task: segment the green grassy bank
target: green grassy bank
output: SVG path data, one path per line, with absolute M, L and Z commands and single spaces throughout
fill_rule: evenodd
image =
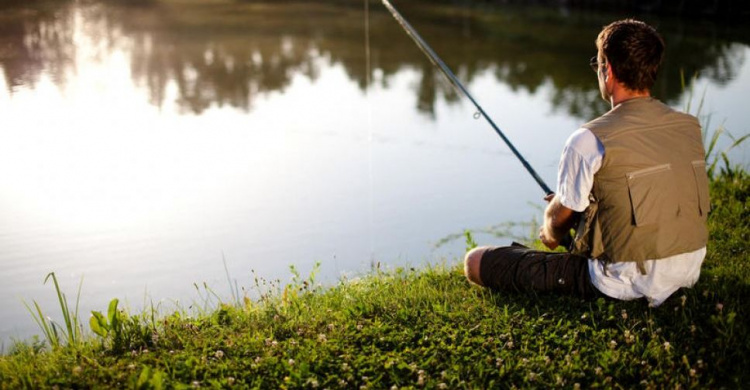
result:
M 227 305 L 193 319 L 181 313 L 158 317 L 147 313 L 132 316 L 115 309 L 94 318 L 96 332 L 53 347 L 41 341 L 15 345 L 7 356 L 0 357 L 0 389 L 33 388 L 295 388 L 506 388 L 515 387 L 699 388 L 740 387 L 750 379 L 750 341 L 747 316 L 750 308 L 750 272 L 748 258 L 750 180 L 745 172 L 719 175 L 712 183 L 711 239 L 701 278 L 695 288 L 678 291 L 661 307 L 650 310 L 645 302 L 587 301 L 565 297 L 498 294 L 468 285 L 458 264 L 414 270 L 395 269 L 321 290 L 312 280 L 297 279 L 284 289 L 257 280 L 258 287 L 267 293 L 259 300 Z

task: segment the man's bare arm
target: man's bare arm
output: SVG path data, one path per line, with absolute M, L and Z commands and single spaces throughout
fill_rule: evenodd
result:
M 544 198 L 549 202 L 545 211 L 543 227 L 541 227 L 539 236 L 542 242 L 550 249 L 555 249 L 569 232 L 576 220 L 576 212 L 562 205 L 557 196 L 551 194 Z

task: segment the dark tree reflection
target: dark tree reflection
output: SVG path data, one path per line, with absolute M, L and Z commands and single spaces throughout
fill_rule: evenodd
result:
M 22 85 L 35 85 L 44 71 L 54 82 L 60 85 L 64 85 L 68 71 L 74 69 L 76 51 L 73 34 L 73 22 L 72 12 L 69 2 L 61 1 L 56 4 L 34 4 L 33 8 L 27 7 L 25 3 L 0 4 L 0 66 L 7 85 L 10 90 Z
M 156 0 L 136 2 L 72 2 L 5 4 L 0 15 L 0 66 L 11 91 L 18 85 L 34 85 L 43 72 L 61 86 L 75 69 L 79 38 L 73 32 L 83 30 L 104 50 L 123 50 L 129 53 L 133 80 L 147 89 L 152 105 L 164 105 L 171 87 L 177 90 L 176 104 L 185 112 L 200 113 L 214 105 L 251 110 L 258 96 L 286 89 L 299 74 L 314 81 L 324 67 L 339 63 L 361 89 L 367 88 L 363 3 L 339 0 L 312 2 L 242 1 L 197 2 Z M 410 1 L 397 4 L 403 13 L 466 85 L 487 72 L 514 90 L 549 93 L 553 107 L 585 120 L 605 110 L 607 105 L 598 98 L 596 79 L 586 62 L 595 52 L 593 41 L 600 27 L 619 16 L 582 11 L 568 12 L 548 7 L 524 7 L 465 1 L 458 6 Z M 672 103 L 683 93 L 679 72 L 690 76 L 697 72 L 720 84 L 733 79 L 746 60 L 742 55 L 748 41 L 747 27 L 645 17 L 647 21 L 658 26 L 668 43 L 667 60 L 653 94 Z M 404 69 L 416 70 L 422 78 L 414 87 L 416 109 L 432 117 L 439 99 L 454 103 L 461 98 L 377 1 L 370 2 L 370 35 L 371 63 L 369 69 L 382 71 L 381 83 L 387 87 L 390 77 Z

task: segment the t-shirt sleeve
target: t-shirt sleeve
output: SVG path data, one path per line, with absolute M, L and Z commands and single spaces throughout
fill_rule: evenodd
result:
M 558 170 L 557 193 L 562 205 L 577 212 L 583 212 L 589 205 L 589 197 L 593 184 L 594 174 L 599 170 L 604 154 L 604 147 L 595 135 L 588 129 L 580 128 L 569 137 L 563 150 Z

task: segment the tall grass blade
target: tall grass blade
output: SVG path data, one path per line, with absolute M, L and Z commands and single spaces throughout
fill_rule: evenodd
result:
M 76 303 L 73 318 L 75 333 L 75 341 L 80 341 L 82 338 L 82 327 L 79 323 L 79 315 L 78 317 L 80 299 L 83 281 L 83 277 L 82 275 L 80 280 L 78 289 L 76 297 Z
M 62 313 L 66 326 L 69 336 L 72 332 L 72 324 L 69 312 L 65 295 L 61 292 L 56 276 L 54 272 L 50 272 L 45 278 L 44 283 L 46 283 L 50 277 L 52 278 L 59 301 Z
M 716 146 L 718 140 L 721 135 L 721 134 L 725 132 L 724 126 L 720 126 L 715 130 L 707 147 L 707 156 L 713 153 Z
M 59 339 L 60 340 L 61 340 L 60 333 L 62 333 L 64 337 L 65 336 L 64 332 L 59 325 L 54 322 L 50 320 L 51 327 L 53 335 L 54 335 L 54 339 L 57 340 L 57 344 L 60 345 Z M 60 328 L 60 332 L 58 332 L 58 328 Z
M 719 127 L 714 133 L 710 141 L 706 147 L 706 153 L 705 158 L 707 162 L 709 162 L 708 168 L 707 170 L 709 177 L 713 177 L 713 173 L 716 165 L 717 165 L 718 159 L 714 157 L 712 158 L 715 148 L 719 138 L 724 131 L 724 127 Z
M 701 115 L 699 114 L 702 113 L 707 93 L 707 87 L 708 86 L 704 87 L 703 94 L 702 92 L 701 97 L 696 113 L 697 111 L 697 115 Z
M 80 339 L 80 333 L 78 315 L 78 310 L 80 298 L 80 293 L 83 280 L 82 278 L 80 282 L 76 301 L 75 312 L 71 314 L 66 296 L 60 289 L 58 281 L 54 272 L 50 272 L 45 278 L 45 285 L 48 280 L 51 277 L 53 281 L 60 305 L 65 325 L 66 332 L 65 333 L 69 345 L 75 345 Z
M 51 347 L 56 348 L 59 346 L 59 340 L 55 334 L 52 330 L 50 326 L 50 321 L 46 319 L 40 307 L 36 301 L 33 301 L 36 312 L 25 302 L 22 302 L 32 316 L 32 318 L 37 324 Z
M 698 105 L 697 112 L 691 113 L 693 94 L 693 86 L 698 77 L 697 73 L 693 75 L 692 82 L 689 87 L 686 82 L 684 71 L 680 69 L 680 80 L 683 91 L 687 94 L 687 100 L 685 110 L 688 113 L 699 118 L 701 122 L 703 142 L 706 149 L 705 157 L 707 165 L 707 173 L 710 179 L 713 179 L 715 170 L 720 160 L 725 162 L 725 173 L 732 174 L 733 170 L 729 163 L 727 153 L 734 148 L 746 141 L 750 134 L 748 134 L 736 139 L 726 130 L 723 122 L 711 135 L 710 141 L 708 138 L 711 120 L 711 115 L 701 116 L 701 113 L 704 107 L 707 93 L 707 86 L 705 87 Z M 722 134 L 726 134 L 734 143 L 720 151 L 716 151 L 718 141 Z
M 153 330 L 156 331 L 157 322 L 156 319 L 157 310 L 154 305 L 153 300 L 151 300 L 150 303 L 150 309 L 151 325 Z
M 236 306 L 239 307 L 240 305 L 239 298 L 239 294 L 236 285 L 236 283 L 234 288 L 233 289 L 233 284 L 229 273 L 225 256 L 224 252 L 222 250 L 222 259 L 227 279 L 229 286 L 230 292 L 232 295 L 233 300 Z
M 213 289 L 208 286 L 207 282 L 203 282 L 203 286 L 206 291 L 210 294 L 209 296 L 208 294 L 206 295 L 210 298 L 210 296 L 211 294 L 216 299 L 219 306 L 223 304 L 223 302 L 221 298 Z M 207 305 L 206 310 L 207 310 L 211 307 Z M 209 304 L 210 303 L 210 299 L 209 300 Z
M 730 147 L 727 149 L 731 149 L 738 146 L 743 142 L 749 137 L 750 137 L 750 134 L 746 134 L 743 136 L 737 139 L 730 135 L 732 134 L 727 133 L 730 137 L 730 138 L 734 140 L 734 141 Z
M 735 177 L 736 173 L 732 168 L 728 158 L 726 152 L 721 152 L 721 157 L 725 165 L 725 167 L 723 170 L 724 174 L 725 174 L 730 177 Z

